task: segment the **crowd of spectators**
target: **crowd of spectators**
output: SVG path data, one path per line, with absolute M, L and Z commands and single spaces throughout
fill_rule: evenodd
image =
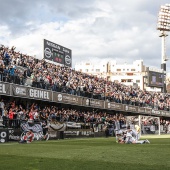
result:
M 126 124 L 126 119 L 124 115 L 122 114 L 111 114 L 106 112 L 91 110 L 93 111 L 76 109 L 64 108 L 60 108 L 53 105 L 48 106 L 42 105 L 44 106 L 40 106 L 36 103 L 29 104 L 26 108 L 23 104 L 19 104 L 14 101 L 16 100 L 10 101 L 12 102 L 5 101 L 2 99 L 0 103 L 0 106 L 4 105 L 0 109 L 0 120 L 2 116 L 3 121 L 3 125 L 6 127 L 10 127 L 19 128 L 22 121 L 31 121 L 36 122 L 51 121 L 55 121 L 61 123 L 68 122 L 72 122 L 86 124 L 92 125 L 90 126 L 93 127 L 93 125 L 98 126 L 98 124 L 102 124 L 105 125 L 110 124 L 114 124 L 114 121 L 119 120 L 120 126 Z
M 100 127 L 110 126 L 111 125 L 114 130 L 116 126 L 115 125 L 117 121 L 120 125 L 120 129 L 124 129 L 127 125 L 134 125 L 139 123 L 139 119 L 138 116 L 130 116 L 126 117 L 126 116 L 120 113 L 107 113 L 106 111 L 94 110 L 88 110 L 59 107 L 52 105 L 41 105 L 41 106 L 37 103 L 33 103 L 26 106 L 23 104 L 14 100 L 9 102 L 2 99 L 1 98 L 0 105 L 0 120 L 2 117 L 4 127 L 15 128 L 20 128 L 20 124 L 24 121 L 24 122 L 29 121 L 36 123 L 34 122 L 54 121 L 60 123 L 65 123 L 70 122 L 81 123 L 82 125 L 86 125 L 90 127 L 90 128 L 94 128 L 96 129 Z M 141 125 L 142 129 L 144 129 L 154 127 L 153 131 L 157 130 L 158 132 L 159 127 L 158 118 L 150 117 L 146 116 L 142 116 L 141 119 Z M 170 120 L 168 119 L 162 119 L 161 117 L 160 122 L 161 133 L 170 133 Z
M 12 83 L 24 85 L 28 85 L 27 81 L 28 82 L 32 82 L 29 85 L 34 87 L 46 89 L 64 93 L 102 100 L 107 100 L 113 102 L 132 105 L 137 106 L 146 107 L 150 107 L 156 110 L 161 110 L 170 111 L 170 98 L 169 94 L 157 92 L 150 92 L 142 90 L 137 87 L 129 86 L 119 83 L 108 81 L 106 79 L 80 72 L 68 67 L 61 66 L 46 62 L 44 59 L 40 60 L 35 58 L 31 56 L 26 55 L 16 51 L 15 47 L 9 48 L 1 45 L 0 50 L 0 81 L 4 81 Z
M 159 133 L 159 129 L 160 127 L 160 132 L 163 133 L 170 133 L 170 119 L 168 118 L 159 117 L 147 116 L 146 115 L 144 116 L 141 115 L 139 121 L 139 116 L 137 115 L 135 116 L 128 116 L 126 119 L 127 125 L 131 125 L 129 126 L 133 129 L 135 125 L 139 125 L 139 122 L 141 122 L 141 133 L 144 134 L 155 133 Z M 159 121 L 160 119 L 160 123 Z
M 143 116 L 142 118 L 141 116 L 141 125 L 143 133 L 146 133 L 146 131 L 150 131 L 155 133 L 157 131 L 158 133 L 159 129 L 159 119 L 156 117 L 147 116 Z M 168 119 L 166 119 L 160 118 L 160 132 L 163 133 L 170 133 L 170 120 Z

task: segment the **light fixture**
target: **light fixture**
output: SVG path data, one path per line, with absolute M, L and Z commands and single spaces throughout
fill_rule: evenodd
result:
M 161 5 L 160 11 L 159 11 L 158 15 L 157 30 L 159 30 L 161 32 L 160 36 L 162 39 L 162 58 L 161 69 L 163 69 L 165 77 L 164 83 L 164 87 L 162 89 L 163 92 L 166 92 L 166 81 L 165 83 L 166 79 L 166 62 L 168 59 L 167 55 L 166 54 L 166 41 L 165 41 L 167 36 L 168 36 L 167 32 L 170 31 L 170 4 L 164 4 L 166 5 Z

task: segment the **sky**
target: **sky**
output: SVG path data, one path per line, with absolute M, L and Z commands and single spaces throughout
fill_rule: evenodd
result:
M 94 60 L 92 61 L 106 60 L 104 61 L 116 60 L 118 64 L 122 64 L 125 62 L 131 64 L 134 60 L 142 59 L 145 65 L 160 68 L 161 60 L 161 39 L 159 36 L 160 32 L 156 29 L 158 14 L 161 5 L 168 4 L 170 0 L 91 0 L 34 0 L 0 0 L 0 44 L 10 47 L 15 46 L 17 51 L 19 51 L 24 54 L 32 55 L 39 59 L 43 59 L 43 39 L 46 39 L 60 45 L 68 48 L 72 50 L 73 69 L 77 63 Z M 170 33 L 166 43 L 167 45 L 166 52 L 170 57 Z M 170 70 L 170 61 L 167 61 L 167 70 Z

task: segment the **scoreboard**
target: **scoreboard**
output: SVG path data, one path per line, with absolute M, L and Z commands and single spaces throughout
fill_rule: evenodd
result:
M 54 43 L 50 41 L 44 39 L 44 59 L 46 59 L 57 63 L 62 64 L 69 67 L 72 67 L 72 51 L 69 49 L 60 45 Z
M 56 51 L 54 48 L 53 50 L 53 61 L 59 63 L 64 64 L 64 53 L 59 51 Z
M 149 88 L 150 87 L 154 87 L 163 88 L 164 85 L 165 75 L 163 71 L 150 70 L 149 67 L 147 71 L 148 83 Z

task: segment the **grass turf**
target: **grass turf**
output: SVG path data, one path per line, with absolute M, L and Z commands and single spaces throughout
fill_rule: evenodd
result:
M 112 169 L 121 170 L 170 170 L 170 136 L 161 136 L 158 138 L 153 138 L 153 136 L 147 136 L 151 143 L 152 144 L 135 144 L 119 144 L 115 143 L 115 138 L 97 138 L 75 139 L 71 139 L 46 141 L 42 141 L 34 142 L 30 144 L 26 144 L 10 143 L 0 144 L 0 170 L 51 170 L 55 169 L 56 170 L 60 169 L 73 170 L 114 170 Z

